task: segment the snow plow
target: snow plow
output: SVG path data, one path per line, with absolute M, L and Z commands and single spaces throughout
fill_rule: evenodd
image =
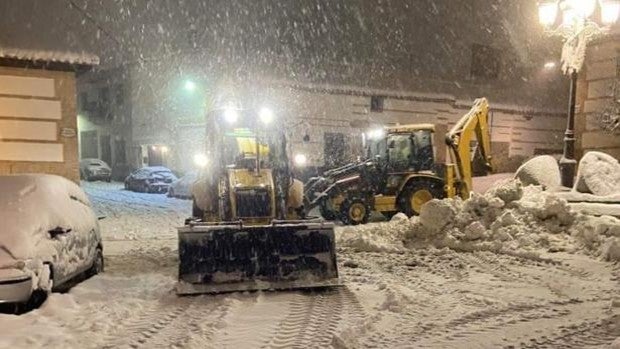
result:
M 305 218 L 303 206 L 303 184 L 291 176 L 287 154 L 286 135 L 269 127 L 268 118 L 253 111 L 228 107 L 210 112 L 207 120 L 206 157 L 208 161 L 199 180 L 192 185 L 193 214 L 178 231 L 179 243 L 179 281 L 175 291 L 180 295 L 242 291 L 292 289 L 338 286 L 339 282 L 336 262 L 334 228 L 332 223 Z

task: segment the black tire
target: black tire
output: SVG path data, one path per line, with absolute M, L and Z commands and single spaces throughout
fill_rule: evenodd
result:
M 111 177 L 109 177 L 104 180 L 109 183 L 111 182 Z
M 204 212 L 196 203 L 195 199 L 192 199 L 192 217 L 196 218 L 200 218 L 200 219 L 204 218 Z
M 444 186 L 442 182 L 438 181 L 423 179 L 415 179 L 405 187 L 399 196 L 399 209 L 408 216 L 419 215 L 421 206 L 432 199 L 442 199 L 445 197 Z
M 319 205 L 319 211 L 321 215 L 325 220 L 330 220 L 328 221 L 334 220 L 338 218 L 336 213 L 331 210 L 327 207 L 325 202 L 324 202 Z
M 102 251 L 102 249 L 98 247 L 96 251 L 96 255 L 92 265 L 88 270 L 87 272 L 87 276 L 90 277 L 98 274 L 104 272 L 105 266 L 104 259 Z
M 370 217 L 372 211 L 370 207 L 364 200 L 358 199 L 347 199 L 342 203 L 341 208 L 340 218 L 343 223 L 347 225 L 356 225 L 363 224 L 367 223 Z

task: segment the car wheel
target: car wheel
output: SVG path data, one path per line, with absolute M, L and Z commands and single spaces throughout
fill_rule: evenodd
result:
M 104 180 L 109 183 L 111 182 L 111 177 L 108 177 Z
M 91 277 L 100 273 L 104 272 L 104 259 L 102 251 L 102 249 L 98 247 L 96 251 L 96 255 L 92 265 L 88 271 L 87 272 L 87 276 Z

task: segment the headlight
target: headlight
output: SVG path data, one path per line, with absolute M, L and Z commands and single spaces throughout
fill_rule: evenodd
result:
M 193 159 L 195 165 L 201 168 L 205 168 L 208 163 L 208 159 L 206 155 L 202 154 L 195 154 Z
M 307 162 L 307 159 L 305 155 L 303 154 L 298 154 L 294 156 L 294 161 L 297 166 L 305 166 Z

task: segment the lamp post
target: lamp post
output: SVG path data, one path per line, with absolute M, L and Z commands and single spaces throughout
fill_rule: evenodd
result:
M 617 21 L 620 10 L 620 1 L 616 0 L 548 0 L 540 1 L 538 7 L 539 21 L 545 27 L 548 34 L 562 37 L 564 41 L 561 58 L 563 72 L 570 76 L 570 89 L 566 131 L 564 139 L 563 154 L 560 161 L 561 181 L 563 186 L 572 187 L 576 170 L 575 147 L 575 108 L 578 73 L 582 67 L 585 59 L 587 43 L 592 40 L 608 32 L 610 27 Z

